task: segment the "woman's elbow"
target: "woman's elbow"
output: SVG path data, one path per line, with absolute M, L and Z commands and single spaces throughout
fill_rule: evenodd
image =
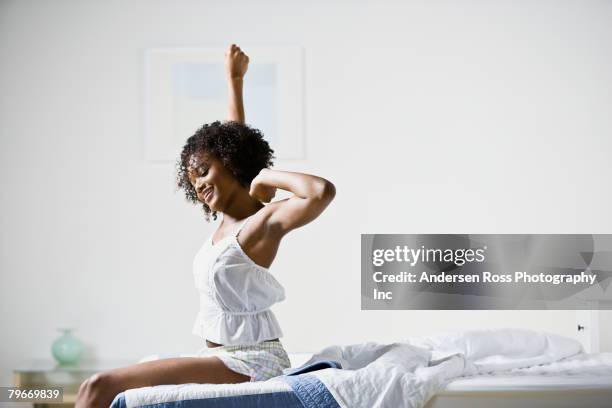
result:
M 317 199 L 323 201 L 330 202 L 335 198 L 336 190 L 334 184 L 327 180 L 323 179 L 321 185 L 317 194 Z

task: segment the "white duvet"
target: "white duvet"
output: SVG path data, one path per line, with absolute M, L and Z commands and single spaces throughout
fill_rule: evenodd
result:
M 310 373 L 320 379 L 327 387 L 341 407 L 421 407 L 450 380 L 463 376 L 482 374 L 495 374 L 531 366 L 536 372 L 538 366 L 554 363 L 583 352 L 581 344 L 575 340 L 551 334 L 518 329 L 498 329 L 494 330 L 474 330 L 408 339 L 404 342 L 389 344 L 367 343 L 355 345 L 329 347 L 314 355 L 306 364 L 324 360 L 335 360 L 342 364 L 343 369 L 327 369 Z
M 532 366 L 524 368 L 513 369 L 509 371 L 500 373 L 492 373 L 492 376 L 502 375 L 507 377 L 512 376 L 522 377 L 527 376 L 583 377 L 585 378 L 592 377 L 604 378 L 612 384 L 612 353 L 601 353 L 593 354 L 581 353 L 574 356 L 549 364 Z
M 354 345 L 329 347 L 314 355 L 305 364 L 323 360 L 335 360 L 342 364 L 343 369 L 326 369 L 308 373 L 319 378 L 327 387 L 342 408 L 373 407 L 423 407 L 436 392 L 443 390 L 450 381 L 467 379 L 471 376 L 482 376 L 489 379 L 498 376 L 592 376 L 612 382 L 612 353 L 585 354 L 577 341 L 556 335 L 519 329 L 499 329 L 495 330 L 476 330 L 407 339 L 402 342 L 390 344 L 367 343 Z M 127 390 L 125 394 L 127 406 L 134 407 L 161 402 L 246 394 L 291 391 L 290 385 L 275 378 L 268 381 L 229 385 L 197 384 L 168 385 Z

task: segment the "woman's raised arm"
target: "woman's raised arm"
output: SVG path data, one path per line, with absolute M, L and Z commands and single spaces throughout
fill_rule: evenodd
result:
M 232 43 L 225 53 L 225 68 L 228 84 L 229 98 L 229 103 L 228 120 L 245 124 L 245 116 L 243 102 L 243 84 L 244 76 L 248 68 L 249 57 L 236 45 Z
M 266 207 L 270 214 L 266 221 L 270 230 L 280 237 L 293 229 L 298 228 L 312 221 L 319 216 L 335 197 L 335 186 L 329 181 L 323 178 L 308 174 L 294 172 L 275 170 L 264 168 L 251 183 L 250 190 L 250 195 L 262 202 L 269 202 Z M 277 188 L 295 193 L 291 198 L 270 202 L 276 193 Z

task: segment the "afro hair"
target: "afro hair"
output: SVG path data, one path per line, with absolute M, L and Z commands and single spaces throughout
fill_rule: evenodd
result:
M 197 204 L 201 203 L 207 221 L 210 221 L 210 214 L 216 221 L 218 212 L 211 210 L 207 204 L 198 200 L 197 193 L 190 181 L 188 173 L 188 166 L 191 156 L 195 153 L 211 155 L 221 161 L 226 168 L 230 171 L 242 186 L 249 188 L 251 182 L 263 168 L 267 168 L 273 166 L 274 150 L 270 148 L 269 143 L 264 139 L 261 131 L 248 125 L 233 121 L 220 122 L 216 121 L 209 124 L 205 124 L 191 136 L 187 140 L 182 150 L 180 158 L 177 162 L 177 175 L 178 189 L 184 190 L 187 201 Z

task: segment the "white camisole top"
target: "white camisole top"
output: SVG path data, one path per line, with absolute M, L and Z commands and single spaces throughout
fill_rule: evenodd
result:
M 225 345 L 253 345 L 264 341 L 282 337 L 283 333 L 275 316 L 270 309 L 272 305 L 285 299 L 285 292 L 282 286 L 267 269 L 256 264 L 243 250 L 237 240 L 238 235 L 250 217 L 247 217 L 239 226 L 238 230 L 213 245 L 213 233 L 197 253 L 193 262 L 193 271 L 196 287 L 200 295 L 200 308 L 193 326 L 192 332 L 196 335 L 213 342 Z

